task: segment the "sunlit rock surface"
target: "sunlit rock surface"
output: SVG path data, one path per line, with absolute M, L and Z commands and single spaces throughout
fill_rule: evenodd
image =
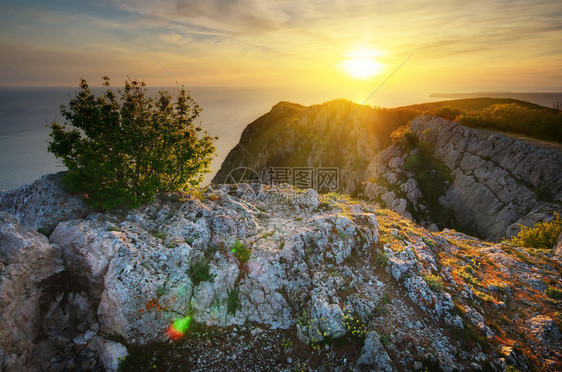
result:
M 455 224 L 470 230 L 482 237 L 491 240 L 497 240 L 515 235 L 519 230 L 518 225 L 533 226 L 536 222 L 553 219 L 553 212 L 562 210 L 562 153 L 560 147 L 485 130 L 469 128 L 441 118 L 429 116 L 420 116 L 411 121 L 410 129 L 415 136 L 426 144 L 434 157 L 443 163 L 449 170 L 453 180 L 439 200 L 439 206 L 428 206 L 420 192 L 413 172 L 405 169 L 402 165 L 419 150 L 405 148 L 396 143 L 377 154 L 368 167 L 365 176 L 368 181 L 363 194 L 367 198 L 381 200 L 386 207 L 410 218 L 413 212 L 427 227 L 431 225 L 430 208 L 448 209 L 451 216 L 451 222 L 448 226 Z
M 1 293 L 0 354 L 3 370 L 115 370 L 124 357 L 126 370 L 150 370 L 154 364 L 161 369 L 220 370 L 226 366 L 230 369 L 291 370 L 299 366 L 312 370 L 412 370 L 438 366 L 446 371 L 513 366 L 523 371 L 532 368 L 555 371 L 562 368 L 560 329 L 560 302 L 548 288 L 561 288 L 560 267 L 562 260 L 554 251 L 531 251 L 506 244 L 490 244 L 449 229 L 435 234 L 388 210 L 376 209 L 372 204 L 334 195 L 318 195 L 315 191 L 242 184 L 207 187 L 199 198 L 177 194 L 161 195 L 153 202 L 127 213 L 95 213 L 59 222 L 48 239 L 10 214 L 0 214 Z M 180 319 L 189 319 L 196 333 L 188 333 L 177 344 L 170 340 L 171 328 Z M 252 251 L 248 260 L 241 259 L 235 248 L 243 246 Z

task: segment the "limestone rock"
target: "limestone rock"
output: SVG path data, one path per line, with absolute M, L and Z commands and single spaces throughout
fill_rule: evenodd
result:
M 89 348 L 95 351 L 99 360 L 100 360 L 106 371 L 111 372 L 115 372 L 118 370 L 119 364 L 128 354 L 126 347 L 119 343 L 105 339 L 99 336 L 95 336 L 88 344 Z
M 19 218 L 21 223 L 36 228 L 48 235 L 51 233 L 59 222 L 86 216 L 90 213 L 88 206 L 77 196 L 68 194 L 61 182 L 64 172 L 60 172 L 55 174 L 50 174 L 42 177 L 33 183 L 21 187 L 15 190 L 0 192 L 0 210 L 11 214 Z
M 40 367 L 36 364 L 41 362 L 34 357 L 34 351 L 39 345 L 34 343 L 35 338 L 43 331 L 44 312 L 43 308 L 48 297 L 48 282 L 63 270 L 61 255 L 60 249 L 50 244 L 45 236 L 40 234 L 31 228 L 20 224 L 16 218 L 4 212 L 0 212 L 0 349 L 4 354 L 3 363 L 8 370 L 30 370 Z
M 394 364 L 387 353 L 385 349 L 378 333 L 374 331 L 369 331 L 366 336 L 364 345 L 361 351 L 361 355 L 357 361 L 355 369 L 357 371 L 378 371 L 393 372 L 397 370 Z
M 558 327 L 552 318 L 547 316 L 541 315 L 540 316 L 536 316 L 528 320 L 527 325 L 529 330 L 531 334 L 535 337 L 541 342 L 548 345 L 551 344 L 558 343 L 562 340 L 562 336 Z
M 104 212 L 61 222 L 48 239 L 18 222 L 15 217 L 0 213 L 0 298 L 2 302 L 0 356 L 4 370 L 44 369 L 59 370 L 114 370 L 127 352 L 125 345 L 140 349 L 154 342 L 173 348 L 169 326 L 178 319 L 190 319 L 210 334 L 209 361 L 190 360 L 189 365 L 225 366 L 249 369 L 245 354 L 281 361 L 274 368 L 287 368 L 303 361 L 300 356 L 304 347 L 321 348 L 323 368 L 367 370 L 403 370 L 424 359 L 446 370 L 481 367 L 487 359 L 500 368 L 494 348 L 467 348 L 452 336 L 453 331 L 471 327 L 490 338 L 494 336 L 490 314 L 500 314 L 516 300 L 520 313 L 533 314 L 541 306 L 550 315 L 554 302 L 544 301 L 545 281 L 560 283 L 560 275 L 552 265 L 553 252 L 536 251 L 532 256 L 523 248 L 485 242 L 451 230 L 433 234 L 363 202 L 336 196 L 317 204 L 322 197 L 315 192 L 284 187 L 240 184 L 207 187 L 200 197 L 174 198 L 165 194 L 125 215 Z M 533 322 L 503 330 L 527 348 L 536 347 L 539 367 L 555 370 L 562 362 L 556 351 L 561 339 L 552 319 L 532 318 Z M 358 343 L 357 334 L 349 331 L 350 323 L 367 332 L 363 349 L 350 354 L 336 354 L 333 345 L 341 341 Z M 278 348 L 287 334 L 296 331 L 298 353 Z M 529 367 L 523 356 L 505 352 L 503 362 L 512 364 L 515 359 L 522 370 Z M 444 290 L 427 285 L 429 273 L 443 279 Z M 473 282 L 462 276 L 461 268 L 473 264 Z M 381 248 L 389 260 L 383 269 L 377 261 Z M 236 340 L 237 349 L 230 344 L 216 348 L 211 344 Z M 259 339 L 265 353 L 255 353 L 254 344 Z M 380 246 L 379 233 L 393 242 Z M 487 283 L 490 269 L 497 281 Z M 527 332 L 537 335 L 529 338 L 516 338 Z M 509 277 L 517 278 L 517 286 L 509 284 Z M 484 263 L 479 272 L 474 260 Z M 27 322 L 23 328 L 13 322 Z M 239 255 L 246 249 L 252 254 Z
M 439 199 L 440 208 L 451 210 L 457 225 L 469 227 L 480 237 L 495 241 L 515 235 L 518 231 L 518 224 L 530 226 L 539 221 L 551 219 L 554 211 L 559 211 L 562 204 L 562 152 L 553 147 L 548 148 L 526 140 L 489 131 L 471 128 L 433 116 L 420 116 L 411 121 L 410 129 L 418 138 L 428 143 L 435 159 L 442 161 L 450 171 L 454 180 Z M 398 160 L 411 154 L 395 144 L 380 152 L 374 157 L 365 172 L 366 183 L 362 194 L 367 198 L 383 200 L 388 207 L 409 218 L 408 210 L 416 211 L 419 222 L 427 226 L 431 225 L 431 218 L 425 210 L 424 199 L 412 179 L 407 177 Z M 548 185 L 551 201 L 537 198 L 536 190 L 543 189 Z M 400 189 L 408 206 L 396 205 L 394 201 L 403 197 L 395 193 Z M 385 181 L 376 185 L 381 178 Z
M 107 271 L 110 262 L 116 254 L 125 244 L 121 239 L 121 234 L 114 231 L 108 231 L 108 224 L 93 220 L 74 220 L 60 223 L 50 236 L 50 241 L 55 244 L 61 247 L 65 264 L 76 277 L 87 278 L 90 287 L 98 296 L 102 289 L 104 277 Z

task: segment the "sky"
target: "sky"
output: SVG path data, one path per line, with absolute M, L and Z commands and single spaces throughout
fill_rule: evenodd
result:
M 472 0 L 441 1 L 319 0 L 296 1 L 290 0 L 103 0 L 93 1 L 71 0 L 0 0 L 0 86 L 76 86 L 82 77 L 92 85 L 100 85 L 102 74 L 121 82 L 128 76 L 146 81 L 148 85 L 172 86 L 176 80 L 185 85 L 276 87 L 295 89 L 310 87 L 333 89 L 386 84 L 387 89 L 397 92 L 419 90 L 434 92 L 514 91 L 562 91 L 562 1 Z M 353 74 L 353 66 L 369 71 Z

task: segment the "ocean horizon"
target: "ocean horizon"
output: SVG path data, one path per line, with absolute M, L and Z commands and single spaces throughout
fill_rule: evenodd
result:
M 61 171 L 65 169 L 61 162 L 47 151 L 50 130 L 49 125 L 54 122 L 63 123 L 59 107 L 67 104 L 79 87 L 52 87 L 0 88 L 0 190 L 11 190 L 32 182 L 44 175 Z M 308 106 L 340 98 L 344 98 L 361 104 L 371 92 L 343 92 L 338 96 L 336 92 L 317 89 L 272 89 L 253 87 L 233 87 L 199 86 L 189 88 L 190 93 L 203 108 L 198 124 L 211 135 L 219 137 L 215 144 L 217 152 L 211 167 L 211 173 L 207 174 L 204 182 L 208 183 L 219 169 L 223 161 L 230 151 L 238 142 L 241 134 L 246 126 L 270 110 L 272 106 L 281 101 L 289 101 Z M 364 104 L 389 108 L 442 100 L 444 98 L 432 97 L 430 93 L 379 92 Z M 165 89 L 171 93 L 178 91 L 176 87 L 148 88 L 149 95 L 156 95 L 158 90 Z M 103 87 L 92 87 L 92 91 L 97 95 L 101 94 Z

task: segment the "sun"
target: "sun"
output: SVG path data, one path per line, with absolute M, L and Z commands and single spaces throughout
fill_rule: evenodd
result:
M 382 72 L 385 66 L 385 65 L 377 60 L 378 57 L 384 54 L 384 52 L 368 48 L 357 48 L 346 53 L 345 57 L 340 66 L 347 74 L 354 78 L 365 80 L 370 78 Z

